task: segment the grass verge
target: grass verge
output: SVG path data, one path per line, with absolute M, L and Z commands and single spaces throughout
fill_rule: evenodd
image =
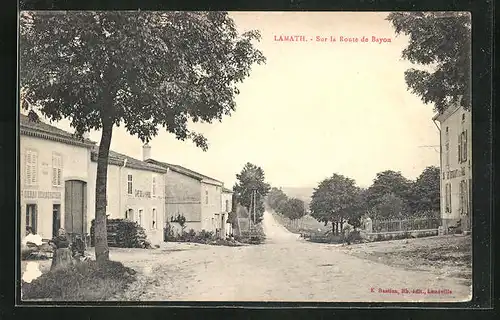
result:
M 99 264 L 95 261 L 88 261 L 66 268 L 48 272 L 42 275 L 30 283 L 22 282 L 21 291 L 23 300 L 40 300 L 63 301 L 101 301 L 109 299 L 118 292 L 123 291 L 131 283 L 135 280 L 135 272 L 132 268 L 125 267 L 122 263 L 114 261 L 109 261 L 103 264 Z

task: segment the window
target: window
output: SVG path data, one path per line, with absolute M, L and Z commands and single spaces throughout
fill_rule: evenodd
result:
M 131 209 L 128 209 L 125 213 L 125 219 L 127 219 L 131 221 L 135 221 L 134 218 L 134 210 L 130 208 Z
M 131 174 L 128 174 L 127 183 L 127 193 L 130 195 L 134 194 L 133 193 L 133 178 Z
M 152 211 L 151 225 L 151 229 L 157 229 L 157 212 L 155 208 L 153 208 Z
M 206 190 L 205 193 L 205 203 L 208 204 L 209 203 L 208 190 Z
M 62 169 L 63 167 L 62 158 L 61 154 L 53 153 L 52 158 L 52 186 L 62 186 Z
M 26 226 L 32 228 L 32 231 L 35 235 L 37 232 L 37 205 L 35 204 L 27 204 L 26 207 Z
M 143 226 L 143 223 L 142 225 L 143 221 L 142 222 L 143 215 L 143 211 L 141 208 L 138 212 L 138 216 L 137 223 L 141 226 Z
M 26 185 L 36 185 L 38 181 L 38 155 L 36 151 L 32 150 L 26 150 L 25 158 L 25 164 L 26 176 L 25 174 L 26 181 Z
M 229 204 L 229 200 L 226 200 L 225 202 L 226 212 L 230 212 Z
M 152 179 L 152 197 L 155 197 L 156 195 L 156 176 L 153 176 Z
M 448 183 L 445 186 L 445 212 L 449 213 L 450 211 L 451 213 L 451 185 L 452 184 Z

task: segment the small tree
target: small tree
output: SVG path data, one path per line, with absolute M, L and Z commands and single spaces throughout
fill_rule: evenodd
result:
M 239 174 L 236 175 L 237 181 L 233 188 L 234 193 L 238 202 L 248 210 L 251 218 L 253 214 L 253 209 L 252 205 L 255 198 L 256 218 L 258 224 L 262 219 L 263 213 L 265 209 L 264 204 L 264 200 L 271 188 L 269 184 L 265 182 L 265 177 L 263 169 L 251 163 L 247 163 Z M 254 190 L 255 192 L 255 197 L 254 196 Z
M 338 225 L 346 219 L 356 216 L 359 212 L 359 202 L 360 190 L 355 184 L 354 180 L 338 174 L 334 174 L 333 176 L 322 181 L 317 188 L 314 189 L 310 206 L 311 216 L 317 220 L 326 224 L 332 221 L 332 231 L 337 234 L 339 230 Z

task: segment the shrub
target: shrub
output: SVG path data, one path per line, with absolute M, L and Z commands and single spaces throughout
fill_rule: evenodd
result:
M 144 229 L 136 222 L 124 219 L 108 219 L 106 223 L 107 225 L 107 231 L 108 245 L 112 247 L 137 248 L 152 248 L 151 244 L 148 240 Z M 95 220 L 92 220 L 91 225 L 91 242 L 94 246 L 95 228 Z
M 67 268 L 50 271 L 29 283 L 23 282 L 21 287 L 22 295 L 22 299 L 48 299 L 62 301 L 94 301 L 105 300 L 110 298 L 117 293 L 123 291 L 132 282 L 136 280 L 134 276 L 136 272 L 132 269 L 124 266 L 121 262 L 109 261 L 100 265 L 95 261 L 88 261 L 84 262 L 80 262 Z

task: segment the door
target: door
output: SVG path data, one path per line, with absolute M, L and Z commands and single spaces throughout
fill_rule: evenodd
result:
M 224 239 L 226 235 L 226 230 L 225 225 L 226 227 L 225 218 L 225 214 L 222 214 L 221 217 L 221 238 Z
M 35 204 L 27 204 L 26 207 L 26 227 L 31 227 L 33 234 L 37 234 L 37 205 Z
M 53 216 L 52 235 L 53 237 L 57 236 L 58 230 L 60 229 L 61 225 L 60 221 L 61 215 L 60 217 L 61 211 L 61 205 L 59 204 L 53 204 Z
M 136 221 L 134 215 L 135 217 L 134 210 L 132 209 L 128 209 L 126 212 L 125 218 L 131 221 Z
M 86 183 L 82 181 L 76 180 L 70 180 L 65 182 L 65 228 L 68 233 L 82 234 L 86 234 Z

